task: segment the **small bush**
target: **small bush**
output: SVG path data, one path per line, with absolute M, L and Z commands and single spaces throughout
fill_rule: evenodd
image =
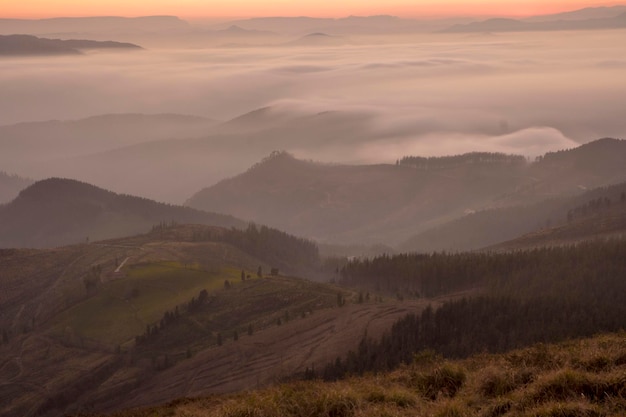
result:
M 331 388 L 322 390 L 318 390 L 312 385 L 299 385 L 282 387 L 279 395 L 275 400 L 280 409 L 278 415 L 295 417 L 302 416 L 335 417 L 350 417 L 354 415 L 358 402 L 357 398 L 349 393 L 345 393 L 336 391 Z
M 512 353 L 506 356 L 508 360 L 514 367 L 521 367 L 525 368 L 532 367 L 544 370 L 549 370 L 561 368 L 563 365 L 562 360 L 555 355 L 545 344 L 540 344 L 522 351 Z
M 450 397 L 454 397 L 464 384 L 466 379 L 466 373 L 460 368 L 446 364 L 433 370 L 432 372 L 424 374 L 418 374 L 413 377 L 413 384 L 422 395 L 427 398 L 434 401 L 440 396 Z
M 625 350 L 615 357 L 614 362 L 615 366 L 619 366 L 626 365 L 626 350 Z
M 479 391 L 482 396 L 488 398 L 493 398 L 504 395 L 514 390 L 516 386 L 514 379 L 514 375 L 509 371 L 497 371 L 493 369 L 486 371 L 479 388 Z
M 626 375 L 620 374 L 607 376 L 603 378 L 588 374 L 569 370 L 565 370 L 560 372 L 540 385 L 533 397 L 534 402 L 559 401 L 563 401 L 568 399 L 583 398 L 593 402 L 599 402 L 612 397 L 623 397 L 626 393 Z
M 413 407 L 416 403 L 415 399 L 408 393 L 395 390 L 389 391 L 391 390 L 386 390 L 380 391 L 376 390 L 368 393 L 365 397 L 366 401 L 373 403 L 377 403 L 392 404 L 398 407 L 403 408 Z
M 435 417 L 467 417 L 467 414 L 457 406 L 455 405 L 446 405 L 440 410 L 435 414 Z
M 440 362 L 444 359 L 442 356 L 433 350 L 427 350 L 423 350 L 418 352 L 413 355 L 413 366 L 419 368 L 428 367 Z
M 587 371 L 594 372 L 599 372 L 606 371 L 611 369 L 613 365 L 613 361 L 608 357 L 603 355 L 599 355 L 585 361 L 581 361 L 579 366 L 583 369 Z
M 487 398 L 495 398 L 506 394 L 522 386 L 524 386 L 532 382 L 535 378 L 533 372 L 526 370 L 516 371 L 516 372 L 491 368 L 491 369 L 486 370 L 479 388 L 481 395 Z
M 513 403 L 509 400 L 504 401 L 496 403 L 488 408 L 482 415 L 484 417 L 499 417 L 504 415 L 510 411 L 513 405 Z

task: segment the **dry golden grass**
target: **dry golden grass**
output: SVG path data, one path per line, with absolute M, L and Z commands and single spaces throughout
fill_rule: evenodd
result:
M 313 416 L 327 417 L 422 416 L 445 417 L 497 417 L 502 416 L 571 417 L 626 416 L 626 333 L 621 332 L 582 340 L 571 341 L 555 345 L 540 345 L 500 355 L 481 355 L 460 361 L 441 360 L 428 355 L 420 355 L 414 363 L 387 374 L 372 375 L 331 383 L 318 381 L 290 383 L 266 389 L 230 395 L 193 399 L 182 399 L 160 407 L 123 411 L 113 415 L 117 417 L 143 416 L 204 417 L 290 417 Z

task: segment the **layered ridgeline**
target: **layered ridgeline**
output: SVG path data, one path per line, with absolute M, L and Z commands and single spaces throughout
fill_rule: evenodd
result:
M 577 18 L 538 21 L 520 20 L 505 18 L 494 18 L 482 21 L 455 25 L 443 31 L 449 33 L 465 33 L 508 32 L 554 31 L 593 30 L 621 29 L 626 27 L 626 9 L 622 6 L 617 6 L 613 8 L 607 8 L 607 13 L 599 13 L 594 17 L 590 12 L 590 18 L 585 18 L 582 14 Z
M 579 195 L 589 189 L 626 181 L 626 140 L 602 139 L 571 150 L 549 153 L 530 164 L 521 156 L 483 153 L 437 158 L 406 157 L 394 165 L 364 165 L 356 166 L 323 164 L 299 160 L 286 153 L 275 153 L 243 174 L 223 181 L 192 196 L 185 204 L 196 208 L 228 213 L 302 235 L 329 242 L 398 243 L 427 230 L 468 214 L 501 207 L 520 207 L 558 197 Z M 547 209 L 537 209 L 517 224 L 512 217 L 504 234 L 493 228 L 494 237 L 458 245 L 455 249 L 471 249 L 507 240 L 545 225 L 546 217 L 555 207 L 546 205 Z M 445 241 L 419 250 L 448 249 L 451 241 Z
M 194 223 L 228 227 L 245 227 L 245 223 L 230 216 L 210 213 L 184 207 L 169 205 L 142 198 L 117 194 L 86 183 L 67 179 L 53 178 L 37 182 L 20 192 L 14 200 L 0 208 L 0 247 L 4 248 L 27 247 L 40 248 L 66 245 L 110 238 L 126 236 L 147 231 L 156 224 L 176 222 L 181 223 Z
M 397 248 L 402 251 L 416 252 L 469 250 L 482 248 L 497 249 L 499 244 L 512 239 L 500 248 L 526 248 L 536 246 L 546 246 L 573 243 L 586 239 L 616 237 L 626 235 L 626 183 L 621 183 L 616 185 L 594 189 L 573 197 L 556 197 L 537 203 L 474 212 L 418 234 L 412 237 Z
M 591 242 L 575 246 L 500 254 L 480 253 L 387 256 L 333 265 L 332 276 L 351 289 L 283 276 L 292 271 L 305 274 L 320 264 L 315 244 L 266 227 L 250 226 L 244 230 L 206 226 L 161 224 L 145 235 L 49 250 L 0 250 L 1 310 L 2 356 L 8 358 L 0 372 L 10 388 L 0 393 L 1 415 L 68 415 L 82 411 L 101 412 L 156 404 L 183 398 L 254 389 L 296 377 L 338 378 L 348 374 L 391 369 L 411 360 L 415 353 L 427 348 L 453 358 L 487 350 L 498 352 L 534 343 L 618 330 L 626 325 L 623 297 L 626 268 L 624 241 Z M 623 360 L 608 351 L 603 360 L 586 355 L 567 363 L 589 366 L 588 372 L 600 372 L 599 376 L 575 375 L 600 383 L 580 397 L 580 384 L 573 387 L 576 405 L 602 411 L 623 399 L 623 381 L 611 386 L 614 377 L 603 374 L 623 365 Z M 414 413 L 424 407 L 470 406 L 476 401 L 448 404 L 462 387 L 423 389 L 418 376 L 409 401 L 396 408 L 397 413 Z M 458 374 L 437 370 L 442 363 L 433 353 L 417 356 L 433 365 L 433 378 L 446 381 Z M 218 414 L 241 413 L 241 395 L 215 410 Z M 350 402 L 348 416 L 372 401 L 380 406 L 382 396 L 356 396 L 375 400 Z M 527 357 L 549 362 L 544 347 Z M 524 405 L 504 397 L 506 410 Z M 534 367 L 532 377 L 518 387 L 533 384 L 540 374 Z M 289 404 L 311 405 L 308 395 Z M 316 384 L 314 390 L 326 393 L 334 388 Z M 552 396 L 531 406 L 552 405 Z M 480 407 L 492 407 L 496 394 Z M 211 408 L 223 401 L 212 396 Z
M 0 160 L 3 169 L 10 171 L 30 172 L 37 176 L 45 176 L 47 164 L 55 160 L 60 160 L 59 164 L 77 165 L 72 158 L 143 143 L 176 138 L 180 139 L 204 135 L 216 122 L 210 119 L 196 116 L 176 114 L 157 114 L 119 113 L 101 115 L 75 120 L 54 120 L 22 123 L 0 126 L 0 145 L 3 150 Z

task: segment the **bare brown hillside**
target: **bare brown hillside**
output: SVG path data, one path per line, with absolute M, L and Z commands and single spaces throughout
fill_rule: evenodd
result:
M 184 396 L 220 392 L 232 392 L 271 384 L 313 366 L 320 369 L 327 363 L 355 348 L 365 334 L 376 338 L 399 318 L 438 300 L 405 301 L 372 299 L 359 304 L 357 295 L 334 285 L 316 283 L 289 276 L 257 274 L 258 270 L 270 271 L 273 264 L 236 246 L 219 240 L 229 230 L 203 226 L 171 226 L 142 236 L 78 245 L 51 250 L 0 250 L 0 334 L 0 416 L 55 416 L 78 411 L 100 411 L 135 405 L 154 404 Z

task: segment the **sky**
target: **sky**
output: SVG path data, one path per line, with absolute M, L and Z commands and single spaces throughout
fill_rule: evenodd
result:
M 341 17 L 351 15 L 370 15 L 387 14 L 405 17 L 437 17 L 469 15 L 484 16 L 494 15 L 515 16 L 523 16 L 554 13 L 586 7 L 609 6 L 620 3 L 600 0 L 341 0 L 199 0 L 59 0 L 0 0 L 0 18 L 44 18 L 66 16 L 114 15 L 119 16 L 174 15 L 188 19 L 240 17 L 279 16 Z

